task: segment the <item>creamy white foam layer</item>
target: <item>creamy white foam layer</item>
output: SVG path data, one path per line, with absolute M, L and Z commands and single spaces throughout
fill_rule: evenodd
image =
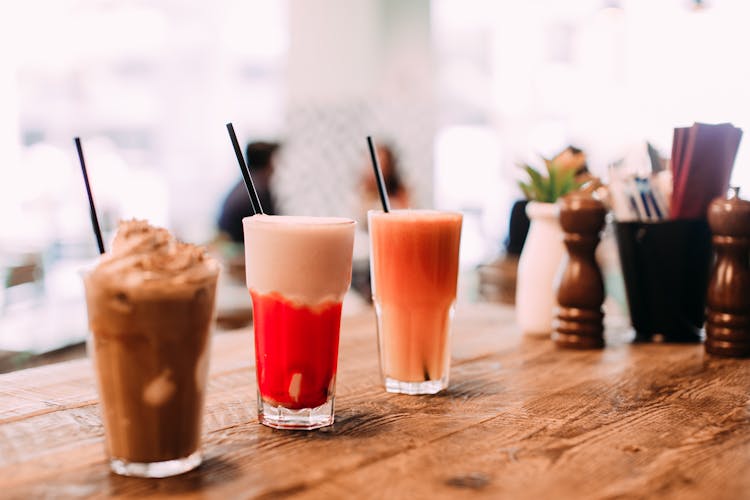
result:
M 341 301 L 351 282 L 353 242 L 355 222 L 348 218 L 254 215 L 243 219 L 245 246 L 246 277 L 248 288 L 262 294 L 275 292 L 298 304 L 313 305 L 331 301 Z
M 458 219 L 462 219 L 462 215 L 460 212 L 429 209 L 393 209 L 386 213 L 381 210 L 368 210 L 368 221 L 375 219 L 396 222 L 420 222 L 424 223 L 433 222 L 454 222 Z

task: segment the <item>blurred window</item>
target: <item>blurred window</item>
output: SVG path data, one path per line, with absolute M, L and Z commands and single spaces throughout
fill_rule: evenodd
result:
M 500 171 L 505 182 L 520 175 L 514 164 L 523 161 L 538 161 L 538 154 L 551 155 L 572 143 L 586 150 L 591 170 L 602 176 L 609 163 L 625 155 L 635 145 L 649 140 L 671 157 L 672 128 L 698 121 L 713 123 L 730 121 L 750 135 L 750 102 L 747 98 L 750 66 L 745 63 L 746 48 L 750 46 L 750 32 L 746 25 L 750 15 L 750 2 L 739 0 L 690 1 L 686 0 L 581 0 L 574 2 L 535 0 L 520 2 L 485 0 L 434 0 L 432 12 L 438 74 L 439 128 L 436 145 L 437 151 L 454 151 L 456 157 L 452 162 L 436 160 L 436 180 L 448 179 L 455 175 L 448 170 L 469 168 L 474 174 L 446 189 L 436 188 L 436 205 L 457 208 L 470 206 L 481 213 L 502 214 L 520 193 L 499 188 L 496 199 L 473 195 L 484 192 L 483 186 Z M 750 187 L 750 139 L 741 142 L 732 183 Z M 485 233 L 493 238 L 498 231 L 504 231 L 507 219 L 480 216 Z M 477 154 L 491 150 L 497 154 Z
M 15 3 L 2 28 L 9 28 L 1 54 L 7 55 L 11 68 L 0 73 L 0 89 L 8 88 L 15 97 L 14 113 L 0 118 L 0 144 L 13 144 L 16 158 L 0 166 L 0 195 L 7 205 L 21 206 L 26 218 L 3 217 L 2 240 L 49 244 L 49 230 L 42 221 L 56 219 L 56 212 L 79 217 L 56 222 L 72 238 L 89 229 L 72 136 L 81 135 L 97 199 L 107 230 L 121 217 L 147 217 L 158 224 L 167 224 L 185 238 L 200 241 L 210 238 L 218 203 L 238 175 L 223 124 L 232 119 L 242 139 L 277 136 L 282 128 L 287 37 L 286 2 L 255 0 L 156 0 L 29 0 Z

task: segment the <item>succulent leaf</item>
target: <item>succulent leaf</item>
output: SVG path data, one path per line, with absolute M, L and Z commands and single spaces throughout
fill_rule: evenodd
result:
M 521 165 L 529 178 L 527 182 L 520 181 L 518 184 L 524 195 L 528 200 L 550 203 L 554 203 L 561 197 L 569 193 L 578 189 L 581 185 L 575 179 L 575 172 L 572 170 L 561 169 L 556 166 L 554 162 L 544 159 L 548 174 L 545 178 L 538 170 L 528 165 Z

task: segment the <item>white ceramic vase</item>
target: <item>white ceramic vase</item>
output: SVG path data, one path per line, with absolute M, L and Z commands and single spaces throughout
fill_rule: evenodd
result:
M 559 223 L 559 210 L 557 205 L 552 203 L 528 202 L 526 212 L 530 220 L 530 228 L 519 260 L 516 290 L 516 308 L 517 322 L 524 334 L 547 335 L 551 333 L 554 314 L 557 306 L 555 282 L 565 250 L 563 240 L 564 235 Z

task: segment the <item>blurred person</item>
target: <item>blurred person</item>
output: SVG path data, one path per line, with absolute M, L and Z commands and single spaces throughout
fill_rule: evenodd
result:
M 369 303 L 372 299 L 371 294 L 369 262 L 369 240 L 367 232 L 367 212 L 372 209 L 383 210 L 376 179 L 373 170 L 370 156 L 368 151 L 363 168 L 359 185 L 359 196 L 357 212 L 357 235 L 355 242 L 351 288 Z M 386 144 L 376 145 L 376 153 L 381 169 L 390 204 L 391 209 L 402 209 L 409 208 L 411 200 L 409 191 L 402 179 L 400 167 L 397 156 L 392 147 Z
M 410 204 L 410 194 L 402 179 L 399 161 L 392 147 L 386 144 L 376 145 L 376 153 L 381 169 L 391 208 L 396 209 L 408 208 Z M 363 169 L 360 184 L 360 203 L 358 220 L 362 227 L 366 228 L 367 222 L 367 211 L 373 209 L 382 209 L 377 183 L 373 170 L 369 153 L 366 160 L 367 166 Z
M 280 143 L 270 142 L 252 142 L 247 145 L 246 152 L 247 165 L 262 207 L 265 214 L 272 215 L 277 213 L 274 195 L 271 188 L 271 181 L 275 166 L 275 155 L 280 147 Z M 225 234 L 233 241 L 239 243 L 243 243 L 243 230 L 242 219 L 253 214 L 250 200 L 243 180 L 241 178 L 229 192 L 223 203 L 217 224 L 220 231 Z

